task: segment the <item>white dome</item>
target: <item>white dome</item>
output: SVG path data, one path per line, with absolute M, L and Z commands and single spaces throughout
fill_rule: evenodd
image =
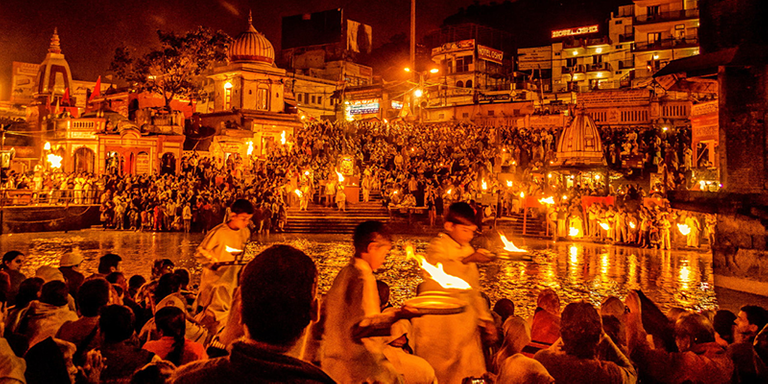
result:
M 242 33 L 234 39 L 233 43 L 229 51 L 230 60 L 234 62 L 261 62 L 272 65 L 274 63 L 275 55 L 274 48 L 268 39 L 254 28 L 252 24 L 252 19 L 249 15 L 249 23 L 248 30 Z

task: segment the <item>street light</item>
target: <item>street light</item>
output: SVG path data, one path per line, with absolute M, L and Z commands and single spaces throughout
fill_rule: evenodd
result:
M 414 96 L 418 98 L 422 97 L 423 95 L 423 91 L 420 89 L 416 89 L 414 92 Z

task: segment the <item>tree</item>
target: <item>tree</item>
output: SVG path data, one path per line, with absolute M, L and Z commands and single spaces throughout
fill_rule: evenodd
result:
M 213 32 L 202 26 L 183 35 L 157 30 L 161 46 L 137 58 L 133 56 L 130 49 L 126 47 L 117 48 L 110 68 L 118 77 L 127 81 L 133 89 L 159 94 L 164 98 L 166 110 L 171 110 L 170 104 L 174 97 L 186 97 L 197 101 L 206 95 L 202 86 L 207 72 L 214 64 L 227 61 L 227 50 L 232 40 L 228 35 L 221 31 Z

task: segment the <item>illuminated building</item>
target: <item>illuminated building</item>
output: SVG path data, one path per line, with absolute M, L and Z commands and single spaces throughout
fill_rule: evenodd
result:
M 203 152 L 216 157 L 226 157 L 233 154 L 247 155 L 249 140 L 254 143 L 253 156 L 263 156 L 280 144 L 280 136 L 283 131 L 290 133 L 302 126 L 295 108 L 289 102 L 286 86 L 286 70 L 276 67 L 274 48 L 267 38 L 255 29 L 250 18 L 247 30 L 235 38 L 229 50 L 230 63 L 224 66 L 215 67 L 209 77 L 213 82 L 213 104 L 212 111 L 201 115 L 199 125 L 212 128 L 214 132 L 206 137 L 188 138 L 185 144 L 185 150 Z

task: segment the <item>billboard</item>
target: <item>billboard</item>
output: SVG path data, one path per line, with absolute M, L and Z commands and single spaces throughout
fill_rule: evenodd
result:
M 12 85 L 10 101 L 15 104 L 29 104 L 34 100 L 33 96 L 36 91 L 35 86 L 36 86 L 39 64 L 19 62 L 14 61 L 12 64 Z
M 283 50 L 292 48 L 339 43 L 343 35 L 342 8 L 331 10 L 283 17 L 282 22 L 281 47 Z
M 518 49 L 518 70 L 524 71 L 538 69 L 552 69 L 552 50 L 551 46 L 542 46 L 544 47 L 522 48 Z
M 350 51 L 367 54 L 371 52 L 372 40 L 372 29 L 370 25 L 363 24 L 352 20 L 347 20 L 347 31 L 346 48 Z
M 471 39 L 469 40 L 464 40 L 443 44 L 442 46 L 436 47 L 432 49 L 432 56 L 433 56 L 445 53 L 474 49 L 475 45 L 475 39 Z
M 349 113 L 351 115 L 374 114 L 379 113 L 379 105 L 380 99 L 376 98 L 374 99 L 352 100 L 349 103 L 350 108 Z

